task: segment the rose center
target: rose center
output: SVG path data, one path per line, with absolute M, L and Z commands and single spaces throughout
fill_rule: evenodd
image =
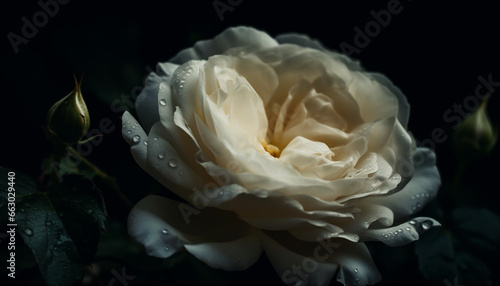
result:
M 261 143 L 264 149 L 271 155 L 276 158 L 279 158 L 281 151 L 277 146 L 276 146 L 265 142 Z

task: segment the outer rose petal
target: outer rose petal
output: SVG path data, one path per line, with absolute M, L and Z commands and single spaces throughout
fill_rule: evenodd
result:
M 147 131 L 149 131 L 151 127 L 155 122 L 159 120 L 158 105 L 158 97 L 159 85 L 161 82 L 169 80 L 172 75 L 174 71 L 178 66 L 170 63 L 160 63 L 157 67 L 158 74 L 152 72 L 146 80 L 145 85 L 138 97 L 135 104 L 137 113 L 143 127 Z
M 441 183 L 440 176 L 435 163 L 435 153 L 426 148 L 418 148 L 416 154 L 414 155 L 415 171 L 412 178 L 404 188 L 398 192 L 386 196 L 372 197 L 368 197 L 360 201 L 364 204 L 374 204 L 386 206 L 393 211 L 396 217 L 406 217 L 418 211 L 426 204 L 434 198 Z
M 259 233 L 235 217 L 232 213 L 210 208 L 199 210 L 190 205 L 158 196 L 148 196 L 135 205 L 128 218 L 128 233 L 144 246 L 149 255 L 164 258 L 168 257 L 185 246 L 187 250 L 212 267 L 228 270 L 240 270 L 248 268 L 256 262 L 262 251 L 260 243 Z M 226 232 L 229 227 L 231 232 Z
M 351 243 L 340 240 L 330 240 L 305 243 L 294 239 L 285 235 L 273 233 L 263 239 L 263 246 L 266 253 L 278 274 L 287 285 L 328 285 L 336 273 L 336 280 L 345 285 L 371 285 L 379 281 L 381 277 L 376 267 L 366 246 L 362 243 Z M 295 248 L 299 252 L 294 252 Z
M 211 55 L 222 54 L 232 48 L 239 47 L 250 46 L 256 49 L 267 47 L 276 46 L 277 42 L 266 33 L 247 27 L 236 27 L 227 29 L 213 39 L 209 40 L 200 41 L 195 44 L 193 48 L 186 49 L 178 53 L 175 57 L 169 61 L 176 64 L 182 64 L 191 60 L 195 60 L 208 59 Z
M 370 229 L 366 231 L 362 234 L 365 240 L 378 240 L 383 242 L 389 246 L 399 246 L 404 245 L 419 239 L 420 235 L 428 230 L 432 227 L 441 226 L 435 219 L 424 217 L 419 217 L 394 227 L 382 229 Z

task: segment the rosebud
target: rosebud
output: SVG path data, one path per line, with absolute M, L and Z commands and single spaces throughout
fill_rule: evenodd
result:
M 81 92 L 81 80 L 79 84 L 75 76 L 75 89 L 69 94 L 54 104 L 49 110 L 47 116 L 47 135 L 50 140 L 56 143 L 66 145 L 71 145 L 79 142 L 89 129 L 90 123 L 88 111 Z
M 487 114 L 487 103 L 489 95 L 481 104 L 478 109 L 467 117 L 458 128 L 454 135 L 454 147 L 459 152 L 463 152 L 463 154 L 468 154 L 478 156 L 487 155 L 491 152 L 497 141 L 497 132 L 495 131 Z

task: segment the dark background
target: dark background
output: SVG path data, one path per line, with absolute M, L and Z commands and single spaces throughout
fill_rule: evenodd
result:
M 52 150 L 42 131 L 47 111 L 53 103 L 74 89 L 73 74 L 83 77 L 83 95 L 91 115 L 91 129 L 98 128 L 100 120 L 110 118 L 116 127 L 115 131 L 104 135 L 102 144 L 95 146 L 88 158 L 110 175 L 117 177 L 125 193 L 133 200 L 139 199 L 150 188 L 158 188 L 135 164 L 120 133 L 120 112 L 114 112 L 111 107 L 113 101 L 141 86 L 149 68 L 154 69 L 157 62 L 166 61 L 182 49 L 190 46 L 198 40 L 211 38 L 230 26 L 249 25 L 267 32 L 273 36 L 281 33 L 294 32 L 306 34 L 321 41 L 327 48 L 338 50 L 342 41 L 354 46 L 355 27 L 362 29 L 372 20 L 371 10 L 387 9 L 387 1 L 334 1 L 330 3 L 315 1 L 257 1 L 243 0 L 230 11 L 225 12 L 221 21 L 211 1 L 91 1 L 73 0 L 63 5 L 59 3 L 59 11 L 25 44 L 21 44 L 16 55 L 6 35 L 11 32 L 22 36 L 22 16 L 31 19 L 41 8 L 36 1 L 3 1 L 0 10 L 1 31 L 0 78 L 1 134 L 0 165 L 13 168 L 34 178 L 38 178 L 43 160 Z M 432 2 L 401 0 L 402 12 L 392 16 L 390 24 L 381 30 L 359 54 L 352 54 L 367 70 L 381 72 L 393 81 L 406 95 L 412 107 L 409 128 L 420 141 L 430 137 L 434 128 L 443 128 L 449 138 L 453 131 L 452 124 L 443 120 L 443 113 L 474 93 L 480 75 L 486 78 L 491 73 L 494 81 L 500 81 L 499 63 L 499 11 L 494 1 L 460 1 Z M 495 181 L 499 167 L 489 165 L 498 154 L 495 150 L 491 157 L 477 161 L 463 180 L 471 184 L 486 186 Z M 457 159 L 451 151 L 451 139 L 435 147 L 438 157 L 438 166 L 445 180 L 453 176 Z M 416 272 L 418 267 L 412 262 L 402 266 L 401 276 L 392 272 L 391 267 L 376 260 L 386 283 L 400 281 L 404 275 Z M 494 199 L 495 187 L 483 191 L 471 190 L 471 202 L 498 210 Z M 106 198 L 110 218 L 122 223 L 126 213 L 125 208 L 113 203 L 114 197 Z M 489 112 L 495 127 L 499 124 L 498 92 L 490 99 Z M 374 255 L 376 259 L 383 259 L 383 255 Z

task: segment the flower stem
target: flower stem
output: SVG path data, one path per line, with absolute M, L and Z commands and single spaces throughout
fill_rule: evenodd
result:
M 119 186 L 116 181 L 116 179 L 110 176 L 101 170 L 96 166 L 88 160 L 82 156 L 79 152 L 72 147 L 68 145 L 67 150 L 95 173 L 96 176 L 102 180 L 114 190 L 116 194 L 130 209 L 133 205 L 132 201 L 120 190 Z

